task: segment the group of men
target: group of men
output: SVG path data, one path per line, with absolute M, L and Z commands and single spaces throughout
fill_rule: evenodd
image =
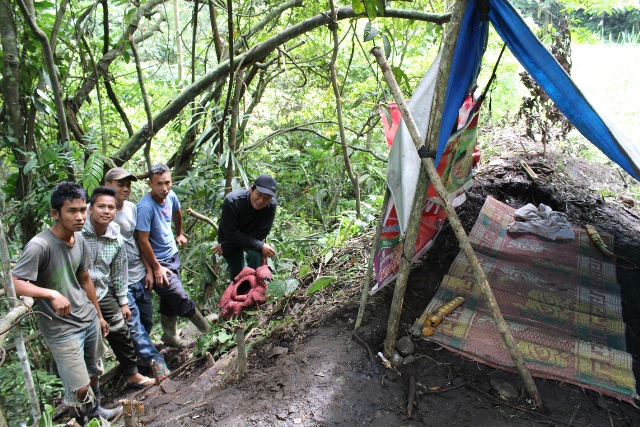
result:
M 182 214 L 179 200 L 171 189 L 172 180 L 169 168 L 161 164 L 150 168 L 148 183 L 150 190 L 136 205 L 129 201 L 132 183 L 138 179 L 123 168 L 114 168 L 105 173 L 105 185 L 94 189 L 89 200 L 82 186 L 68 182 L 58 184 L 51 195 L 51 213 L 55 224 L 29 241 L 13 271 L 13 279 L 17 295 L 35 297 L 40 310 L 52 319 L 41 317 L 39 325 L 57 365 L 65 390 L 64 402 L 69 406 L 73 417 L 82 425 L 92 418 L 114 419 L 122 408 L 106 409 L 101 406 L 99 376 L 103 373 L 102 358 L 106 350 L 101 338 L 106 338 L 123 370 L 127 388 L 143 388 L 154 381 L 138 372 L 138 363 L 155 367 L 160 378 L 170 374 L 164 358 L 151 341 L 152 317 L 152 289 L 160 298 L 160 311 L 163 331 L 161 338 L 165 345 L 183 348 L 187 344 L 178 336 L 177 317 L 187 318 L 204 334 L 211 327 L 181 284 L 179 250 L 186 246 L 187 240 L 182 231 Z M 255 269 L 267 258 L 275 255 L 274 248 L 263 242 L 272 227 L 276 209 L 276 181 L 268 175 L 260 175 L 250 189 L 230 192 L 225 198 L 220 217 L 218 244 L 213 251 L 228 261 L 232 280 L 246 264 Z

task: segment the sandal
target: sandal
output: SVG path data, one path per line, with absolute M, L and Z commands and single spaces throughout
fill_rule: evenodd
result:
M 144 377 L 141 381 L 134 383 L 125 382 L 124 390 L 125 389 L 131 389 L 140 390 L 146 388 L 146 387 L 155 383 L 154 379 L 148 377 Z
M 161 378 L 161 380 L 167 377 L 170 373 L 170 371 L 167 366 L 165 362 L 157 367 L 157 373 L 160 380 Z

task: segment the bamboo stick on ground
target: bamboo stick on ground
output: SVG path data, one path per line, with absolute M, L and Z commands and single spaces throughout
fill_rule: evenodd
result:
M 474 251 L 451 203 L 447 196 L 446 192 L 431 158 L 422 158 L 422 168 L 426 170 L 444 206 L 448 219 L 457 238 L 478 285 L 488 306 L 493 319 L 498 329 L 519 373 L 522 378 L 528 393 L 538 407 L 542 408 L 542 401 L 530 373 L 505 321 L 488 282 Z M 372 51 L 382 69 L 384 77 L 399 108 L 416 148 L 421 147 L 423 141 L 390 68 L 379 47 L 374 47 Z M 416 198 L 421 197 L 421 193 L 417 191 Z M 385 352 L 389 343 L 385 342 Z M 398 313 L 401 309 L 402 303 L 401 301 Z
M 367 270 L 365 279 L 363 285 L 361 300 L 357 317 L 354 328 L 356 330 L 359 328 L 362 322 L 371 282 L 373 269 L 374 257 L 380 238 L 380 234 L 382 229 L 386 212 L 390 198 L 390 190 L 387 188 L 381 210 L 381 215 L 374 235 L 374 239 L 371 246 Z
M 236 338 L 238 353 L 238 380 L 241 380 L 245 378 L 247 370 L 247 361 L 245 343 L 245 338 L 244 334 L 245 330 L 244 324 L 236 328 Z

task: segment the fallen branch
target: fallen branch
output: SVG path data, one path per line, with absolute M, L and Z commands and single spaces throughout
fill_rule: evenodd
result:
M 216 224 L 213 219 L 207 217 L 199 213 L 194 211 L 190 208 L 187 208 L 187 213 L 194 218 L 207 223 L 213 227 L 216 232 L 218 231 L 218 228 Z

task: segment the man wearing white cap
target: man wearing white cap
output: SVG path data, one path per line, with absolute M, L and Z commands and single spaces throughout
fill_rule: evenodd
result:
M 276 212 L 277 204 L 276 196 L 277 184 L 274 178 L 268 175 L 260 175 L 250 189 L 232 191 L 224 199 L 219 223 L 218 238 L 219 243 L 214 249 L 215 253 L 222 256 L 227 260 L 231 281 L 238 275 L 245 265 L 254 269 L 262 265 L 264 258 L 269 258 L 275 256 L 275 250 L 268 244 L 264 240 L 272 228 Z

